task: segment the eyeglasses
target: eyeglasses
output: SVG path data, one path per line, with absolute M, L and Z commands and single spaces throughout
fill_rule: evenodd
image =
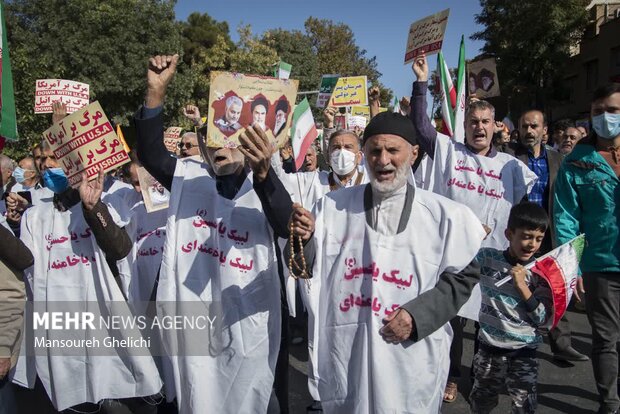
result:
M 186 143 L 180 142 L 179 141 L 178 146 L 180 149 L 184 148 L 188 150 L 194 147 L 198 147 L 198 144 L 192 144 L 189 142 L 184 142 Z

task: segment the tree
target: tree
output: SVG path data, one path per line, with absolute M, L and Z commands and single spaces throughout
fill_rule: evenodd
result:
M 292 65 L 292 69 L 291 78 L 299 80 L 299 91 L 317 90 L 319 84 L 321 75 L 319 72 L 319 64 L 317 55 L 312 52 L 312 42 L 309 36 L 300 31 L 289 31 L 281 29 L 274 29 L 264 33 L 262 42 L 275 50 L 281 60 Z
M 377 68 L 376 57 L 367 58 L 365 50 L 356 45 L 353 32 L 348 25 L 341 23 L 335 23 L 331 20 L 309 17 L 304 24 L 307 36 L 311 39 L 313 53 L 317 56 L 319 74 L 327 74 L 334 73 L 346 76 L 367 75 L 370 86 L 379 86 L 381 90 L 381 106 L 388 106 L 392 99 L 392 91 L 384 87 L 379 81 L 381 74 Z
M 196 12 L 189 14 L 187 22 L 181 22 L 181 28 L 182 44 L 184 52 L 184 62 L 190 66 L 194 63 L 203 61 L 205 56 L 209 55 L 210 49 L 223 49 L 232 50 L 234 46 L 229 34 L 229 27 L 227 22 L 218 22 L 206 13 L 202 14 Z M 224 68 L 226 65 L 226 56 L 218 64 Z
M 483 30 L 472 35 L 471 39 L 484 40 L 483 53 L 496 57 L 499 78 L 503 96 L 512 96 L 522 102 L 516 105 L 524 108 L 512 108 L 518 110 L 533 106 L 543 108 L 547 99 L 558 96 L 561 83 L 560 75 L 570 56 L 569 49 L 580 41 L 588 21 L 586 9 L 589 0 L 548 0 L 543 2 L 535 0 L 514 1 L 510 0 L 480 0 L 482 10 L 475 18 L 477 23 L 485 26 Z
M 60 78 L 84 82 L 90 85 L 91 101 L 98 100 L 110 118 L 120 124 L 127 125 L 144 98 L 146 65 L 149 56 L 160 53 L 182 53 L 180 32 L 174 13 L 174 2 L 163 0 L 111 0 L 103 2 L 96 0 L 85 0 L 70 2 L 59 0 L 15 0 L 6 4 L 8 39 L 13 67 L 19 132 L 25 139 L 19 144 L 25 148 L 41 140 L 41 133 L 50 126 L 50 116 L 33 114 L 35 80 L 47 78 Z M 179 107 L 188 100 L 192 89 L 192 80 L 186 65 L 180 65 L 179 73 L 170 89 L 164 112 L 169 121 L 177 122 L 181 117 Z
M 238 28 L 240 39 L 230 57 L 231 63 L 230 70 L 240 73 L 248 74 L 267 75 L 272 74 L 273 66 L 279 60 L 277 52 L 271 47 L 261 42 L 260 39 L 252 34 L 252 30 L 250 25 L 245 25 Z

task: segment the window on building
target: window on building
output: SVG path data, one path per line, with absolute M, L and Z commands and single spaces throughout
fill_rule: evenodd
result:
M 586 81 L 586 89 L 589 91 L 595 90 L 598 85 L 598 60 L 592 60 L 585 63 Z

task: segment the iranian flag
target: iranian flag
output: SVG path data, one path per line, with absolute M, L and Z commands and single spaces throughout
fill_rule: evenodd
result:
M 289 79 L 292 68 L 292 65 L 281 61 L 278 64 L 276 72 L 273 76 L 281 79 Z
M 400 103 L 398 98 L 395 94 L 394 96 L 393 103 L 392 112 L 402 114 L 401 110 L 400 109 Z
M 531 271 L 537 274 L 547 281 L 551 289 L 552 294 L 554 311 L 552 328 L 554 328 L 565 312 L 570 302 L 573 291 L 576 285 L 579 272 L 579 265 L 585 246 L 585 235 L 583 234 L 553 250 L 536 261 L 531 269 Z
M 318 133 L 307 98 L 304 98 L 296 107 L 293 114 L 293 123 L 291 137 L 291 141 L 296 170 L 300 170 L 303 164 L 307 150 L 313 142 L 318 137 Z
M 464 125 L 465 118 L 466 98 L 465 63 L 465 50 L 464 35 L 461 39 L 459 58 L 459 62 L 457 76 L 457 90 L 456 103 L 454 115 L 454 137 L 456 141 L 464 143 L 465 132 Z
M 573 239 L 539 258 L 533 263 L 524 267 L 540 276 L 549 284 L 552 294 L 554 312 L 552 328 L 555 327 L 565 312 L 571 299 L 577 280 L 579 273 L 579 265 L 585 246 L 585 235 L 581 234 Z M 508 276 L 496 283 L 496 286 L 500 286 L 509 281 L 512 277 Z
M 4 9 L 4 5 L 0 1 L 0 29 L 1 33 L 0 38 L 0 71 L 1 75 L 0 92 L 0 140 L 3 144 L 5 140 L 17 140 L 18 136 L 13 83 L 7 38 Z
M 456 91 L 454 87 L 452 79 L 450 75 L 449 69 L 444 59 L 442 51 L 439 51 L 438 58 L 437 68 L 439 75 L 439 80 L 442 108 L 442 112 L 443 124 L 442 133 L 451 137 L 454 137 L 454 109 L 456 105 Z

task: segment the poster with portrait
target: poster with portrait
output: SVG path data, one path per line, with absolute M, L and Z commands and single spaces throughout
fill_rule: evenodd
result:
M 414 60 L 419 55 L 423 53 L 427 55 L 437 53 L 442 48 L 443 40 L 448 20 L 450 9 L 447 9 L 419 20 L 411 24 L 408 35 L 404 63 L 407 64 Z
M 500 96 L 500 89 L 496 66 L 496 62 L 494 58 L 480 60 L 467 63 L 467 77 L 468 91 L 470 95 L 475 94 L 478 99 L 483 99 Z
M 298 86 L 297 80 L 214 71 L 211 76 L 207 125 L 207 147 L 235 147 L 239 144 L 238 137 L 249 125 L 259 125 L 266 133 L 270 141 L 275 141 L 280 148 L 287 140 L 287 133 L 292 123 L 292 117 Z
M 170 195 L 169 191 L 165 188 L 153 177 L 148 173 L 144 167 L 139 167 L 137 171 L 141 192 L 145 205 L 145 207 L 148 213 L 168 208 L 169 205 Z
M 50 146 L 58 162 L 65 172 L 71 186 L 76 187 L 81 181 L 81 173 L 86 172 L 88 180 L 95 178 L 102 167 L 105 173 L 130 161 L 128 155 L 98 101 L 77 111 L 58 122 L 44 132 L 43 137 Z

